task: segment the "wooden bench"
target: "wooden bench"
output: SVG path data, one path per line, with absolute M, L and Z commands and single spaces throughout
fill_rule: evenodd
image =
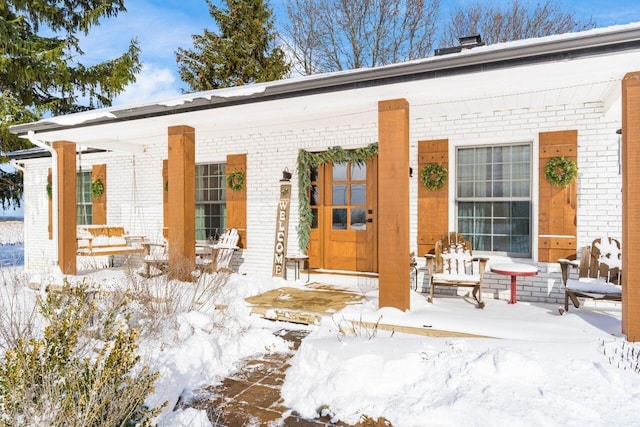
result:
M 145 249 L 140 245 L 134 245 L 133 242 L 142 240 L 143 236 L 126 235 L 124 227 L 118 226 L 96 225 L 83 225 L 77 227 L 77 255 L 82 256 L 102 256 L 125 255 L 144 253 Z

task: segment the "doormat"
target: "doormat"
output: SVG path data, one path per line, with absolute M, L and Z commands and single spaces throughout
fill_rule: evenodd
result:
M 286 287 L 276 289 L 244 299 L 253 306 L 252 312 L 272 320 L 282 320 L 296 323 L 313 324 L 318 324 L 323 316 L 329 316 L 334 313 L 341 310 L 347 306 L 360 303 L 364 299 L 362 295 L 327 285 L 316 286 L 312 284 L 305 289 Z

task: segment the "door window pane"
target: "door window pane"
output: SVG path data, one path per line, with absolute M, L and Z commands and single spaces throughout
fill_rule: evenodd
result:
M 366 230 L 366 209 L 351 209 L 351 229 L 356 230 Z
M 335 185 L 334 183 L 333 188 L 333 199 L 332 204 L 335 205 L 347 205 L 347 196 L 346 192 L 347 186 L 343 184 L 339 184 Z
M 347 179 L 347 164 L 345 163 L 336 163 L 334 164 L 333 165 L 333 174 L 332 176 L 334 181 L 346 181 Z
M 310 205 L 313 206 L 317 206 L 319 203 L 319 190 L 317 185 L 313 185 L 311 186 L 310 195 Z
M 366 205 L 366 184 L 351 184 L 351 205 Z
M 356 181 L 365 181 L 366 179 L 366 165 L 367 164 L 364 163 L 360 164 L 352 164 L 351 167 L 351 180 Z
M 332 225 L 333 229 L 338 229 L 343 230 L 347 228 L 347 209 L 342 208 L 338 209 L 332 209 Z

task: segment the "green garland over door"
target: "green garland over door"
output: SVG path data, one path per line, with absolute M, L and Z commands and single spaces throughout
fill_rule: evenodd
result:
M 311 183 L 310 174 L 311 168 L 317 168 L 328 163 L 342 163 L 349 162 L 359 164 L 365 163 L 378 155 L 378 143 L 372 143 L 365 147 L 358 148 L 353 150 L 346 150 L 339 146 L 331 147 L 326 152 L 312 153 L 301 149 L 299 152 L 297 162 L 299 193 L 299 209 L 300 223 L 298 229 L 298 241 L 300 250 L 306 253 L 307 248 L 310 240 L 310 233 L 313 216 L 309 198 Z

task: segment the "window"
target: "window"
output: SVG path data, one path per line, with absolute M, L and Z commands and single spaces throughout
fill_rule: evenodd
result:
M 216 238 L 226 230 L 226 168 L 224 163 L 216 163 L 214 164 L 208 164 L 196 165 L 196 186 L 196 240 L 206 240 L 211 237 Z
M 334 163 L 332 170 L 332 228 L 342 230 L 346 229 L 357 230 L 366 230 L 366 164 L 350 163 Z
M 92 203 L 91 180 L 91 171 L 78 171 L 76 178 L 76 185 L 77 225 L 87 225 L 92 224 Z
M 475 250 L 490 252 L 517 257 L 531 257 L 531 144 L 526 144 L 483 147 L 459 148 L 457 152 L 457 189 L 456 196 L 458 231 L 471 241 Z

